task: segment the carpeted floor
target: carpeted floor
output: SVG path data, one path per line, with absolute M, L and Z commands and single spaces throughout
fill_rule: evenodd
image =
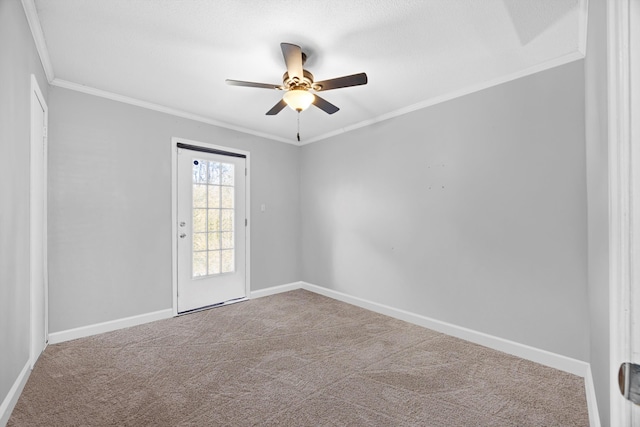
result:
M 59 344 L 48 347 L 38 361 L 7 425 L 11 426 L 383 426 L 589 426 L 583 380 L 578 377 L 305 291 L 298 290 Z

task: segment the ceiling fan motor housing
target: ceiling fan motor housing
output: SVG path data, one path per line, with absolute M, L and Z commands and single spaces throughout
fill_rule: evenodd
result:
M 301 80 L 296 77 L 290 78 L 288 72 L 285 72 L 283 76 L 283 88 L 287 90 L 298 89 L 302 89 L 307 90 L 311 89 L 318 90 L 313 84 L 314 79 L 313 74 L 306 70 L 303 70 L 303 77 Z

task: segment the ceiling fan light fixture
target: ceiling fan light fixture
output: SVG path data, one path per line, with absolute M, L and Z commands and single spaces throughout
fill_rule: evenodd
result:
M 298 112 L 304 111 L 314 102 L 315 96 L 310 92 L 305 89 L 301 88 L 297 89 L 295 88 L 288 91 L 283 95 L 283 99 L 286 104 L 292 109 Z
M 312 74 L 303 68 L 306 56 L 299 46 L 289 43 L 280 43 L 287 71 L 283 74 L 282 85 L 277 85 L 226 79 L 228 85 L 280 90 L 285 91 L 283 98 L 265 113 L 269 116 L 276 115 L 288 105 L 293 111 L 302 112 L 312 104 L 329 115 L 339 112 L 339 108 L 311 91 L 317 92 L 368 84 L 368 79 L 366 73 L 361 73 L 315 82 Z

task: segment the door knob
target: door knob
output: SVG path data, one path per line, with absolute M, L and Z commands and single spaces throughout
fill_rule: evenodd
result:
M 640 405 L 640 365 L 626 362 L 621 364 L 618 375 L 618 381 L 621 393 L 624 397 L 637 405 Z

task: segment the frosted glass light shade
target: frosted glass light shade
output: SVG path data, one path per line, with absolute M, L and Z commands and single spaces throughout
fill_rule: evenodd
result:
M 291 89 L 284 94 L 283 99 L 288 106 L 294 110 L 299 112 L 303 111 L 309 107 L 316 97 L 311 93 L 306 90 L 302 89 Z

